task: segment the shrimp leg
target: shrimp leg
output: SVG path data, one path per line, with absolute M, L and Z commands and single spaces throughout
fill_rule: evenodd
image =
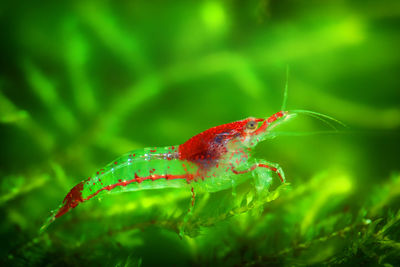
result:
M 242 174 L 246 173 L 251 172 L 255 180 L 255 183 L 257 192 L 261 193 L 263 191 L 267 188 L 268 188 L 271 183 L 270 171 L 272 171 L 276 173 L 279 177 L 282 183 L 286 182 L 285 181 L 285 176 L 283 171 L 279 164 L 270 162 L 263 160 L 257 160 L 253 164 L 252 163 L 250 168 L 243 170 L 238 170 L 233 167 L 233 165 L 231 169 L 234 174 Z
M 195 194 L 196 196 L 193 186 L 191 189 L 191 200 L 190 205 L 188 209 L 188 211 L 185 216 L 184 216 L 182 225 L 178 228 L 179 230 L 179 235 L 181 239 L 183 238 L 185 231 L 185 227 L 191 216 L 192 216 L 195 202 Z
M 261 168 L 266 168 L 276 173 L 279 177 L 282 183 L 285 183 L 286 181 L 284 173 L 282 169 L 278 163 L 274 163 L 263 160 L 260 160 L 257 164 L 258 167 Z

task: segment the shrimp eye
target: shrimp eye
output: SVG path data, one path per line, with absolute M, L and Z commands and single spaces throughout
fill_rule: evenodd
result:
M 247 121 L 246 128 L 250 130 L 255 130 L 257 128 L 257 124 L 256 121 L 249 121 L 248 123 Z

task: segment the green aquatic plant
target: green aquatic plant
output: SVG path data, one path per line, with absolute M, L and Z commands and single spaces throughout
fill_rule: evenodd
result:
M 399 176 L 398 153 L 400 118 L 398 80 L 399 44 L 398 31 L 399 1 L 357 1 L 326 4 L 302 1 L 260 1 L 213 1 L 156 3 L 149 1 L 91 1 L 46 3 L 39 8 L 37 3 L 25 1 L 18 7 L 6 0 L 0 9 L 1 40 L 0 81 L 0 264 L 5 266 L 66 265 L 146 266 L 215 265 L 235 266 L 274 265 L 371 265 L 396 266 L 399 256 Z M 286 65 L 291 66 L 290 91 L 286 107 L 295 107 L 327 114 L 349 125 L 346 132 L 328 131 L 324 121 L 336 125 L 332 120 L 316 115 L 322 122 L 304 113 L 269 136 L 280 136 L 257 145 L 254 157 L 269 159 L 282 165 L 289 186 L 274 179 L 267 192 L 260 196 L 251 177 L 237 187 L 234 195 L 231 188 L 213 192 L 196 193 L 196 209 L 185 219 L 192 195 L 190 191 L 177 188 L 131 192 L 93 199 L 66 214 L 40 235 L 38 231 L 49 213 L 71 188 L 109 161 L 128 151 L 148 147 L 180 144 L 205 129 L 250 116 L 262 117 L 280 110 Z M 181 238 L 177 233 L 184 223 L 187 234 Z

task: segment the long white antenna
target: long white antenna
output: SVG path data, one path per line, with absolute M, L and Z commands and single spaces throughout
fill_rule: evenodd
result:
M 286 109 L 288 94 L 288 89 L 289 73 L 289 65 L 287 65 L 286 68 L 286 81 L 284 91 L 283 100 L 282 104 L 281 111 L 285 111 Z

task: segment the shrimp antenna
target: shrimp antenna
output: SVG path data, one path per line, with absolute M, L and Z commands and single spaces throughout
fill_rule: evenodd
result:
M 320 113 L 312 111 L 306 110 L 291 110 L 291 112 L 301 114 L 305 114 L 312 117 L 316 118 L 320 120 L 329 126 L 336 131 L 338 131 L 337 129 L 331 122 L 337 123 L 343 127 L 347 128 L 347 126 L 342 122 L 330 116 Z
M 288 89 L 289 73 L 289 65 L 287 65 L 286 68 L 286 79 L 284 91 L 283 100 L 282 104 L 281 111 L 285 111 L 286 109 L 288 94 Z
M 300 137 L 307 136 L 320 135 L 335 134 L 339 131 L 335 130 L 330 130 L 332 131 L 319 131 L 301 132 L 289 132 L 283 131 L 271 132 L 268 138 L 273 138 L 283 136 L 291 136 Z

